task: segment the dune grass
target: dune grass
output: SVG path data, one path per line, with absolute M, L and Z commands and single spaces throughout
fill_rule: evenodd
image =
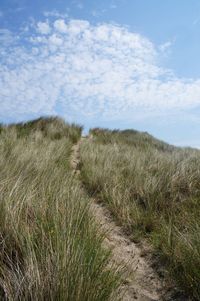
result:
M 69 160 L 73 143 L 77 142 L 81 134 L 81 126 L 66 124 L 58 118 L 40 118 L 39 120 L 17 125 L 1 126 L 0 141 L 0 300 L 40 300 L 99 301 L 110 300 L 119 283 L 119 275 L 113 267 L 108 266 L 110 254 L 101 247 L 103 237 L 94 221 L 89 214 L 88 207 L 89 201 L 82 191 L 78 182 L 70 171 Z
M 200 300 L 200 151 L 192 149 L 183 149 L 174 147 L 156 139 L 148 134 L 130 130 L 124 131 L 113 131 L 98 129 L 93 129 L 90 133 L 93 139 L 82 144 L 81 151 L 81 170 L 82 180 L 91 194 L 95 194 L 106 204 L 126 231 L 136 240 L 146 237 L 154 245 L 156 252 L 160 256 L 179 285 L 194 299 Z

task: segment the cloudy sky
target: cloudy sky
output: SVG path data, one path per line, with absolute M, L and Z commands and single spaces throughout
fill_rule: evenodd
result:
M 7 123 L 31 119 L 44 115 L 59 115 L 69 121 L 74 121 L 85 125 L 86 129 L 93 126 L 116 128 L 132 128 L 149 132 L 157 137 L 174 144 L 200 147 L 200 0 L 170 0 L 166 1 L 154 0 L 50 0 L 0 0 L 0 122 Z

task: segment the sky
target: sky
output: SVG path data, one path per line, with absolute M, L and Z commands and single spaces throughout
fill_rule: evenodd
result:
M 200 31 L 200 0 L 170 0 L 166 1 L 154 0 L 59 0 L 0 0 L 0 122 L 5 123 L 24 121 L 42 116 L 57 115 L 69 122 L 74 122 L 84 125 L 86 130 L 95 126 L 119 129 L 131 128 L 147 132 L 169 143 L 181 146 L 188 146 L 200 148 Z

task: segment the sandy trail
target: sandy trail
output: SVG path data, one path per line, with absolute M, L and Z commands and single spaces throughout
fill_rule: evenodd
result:
M 115 263 L 124 267 L 124 280 L 119 290 L 121 300 L 126 301 L 136 300 L 141 301 L 157 301 L 166 300 L 164 301 L 175 300 L 180 301 L 189 299 L 183 298 L 175 288 L 166 284 L 166 282 L 163 277 L 159 277 L 158 273 L 152 268 L 153 264 L 152 256 L 149 256 L 149 249 L 143 245 L 136 244 L 124 233 L 122 228 L 117 225 L 107 208 L 103 204 L 98 202 L 92 197 L 90 210 L 96 221 L 101 227 L 104 232 L 106 233 L 104 241 L 104 247 L 110 249 L 112 254 L 112 263 Z M 80 145 L 84 140 L 90 138 L 82 138 L 73 148 L 71 164 L 75 174 L 79 174 L 80 172 L 79 168 L 80 156 L 79 151 Z

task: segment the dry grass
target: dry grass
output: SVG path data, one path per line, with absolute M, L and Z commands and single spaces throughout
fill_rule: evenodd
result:
M 72 175 L 69 166 L 69 160 L 72 144 L 80 138 L 81 127 L 67 124 L 57 118 L 42 119 L 24 124 L 1 127 L 0 140 L 0 300 L 41 300 L 100 301 L 109 300 L 118 284 L 119 276 L 113 268 L 108 269 L 109 253 L 101 248 L 103 238 L 88 211 L 89 200 L 83 193 L 77 181 Z
M 84 182 L 90 193 L 95 194 L 105 202 L 116 217 L 118 221 L 130 234 L 133 238 L 138 240 L 145 236 L 150 240 L 155 247 L 156 252 L 162 257 L 170 271 L 182 288 L 187 291 L 192 298 L 200 300 L 200 181 L 200 150 L 175 148 L 160 141 L 145 133 L 139 133 L 135 131 L 112 131 L 96 129 L 91 131 L 93 139 L 83 144 L 81 148 L 81 162 L 82 166 L 81 173 Z

